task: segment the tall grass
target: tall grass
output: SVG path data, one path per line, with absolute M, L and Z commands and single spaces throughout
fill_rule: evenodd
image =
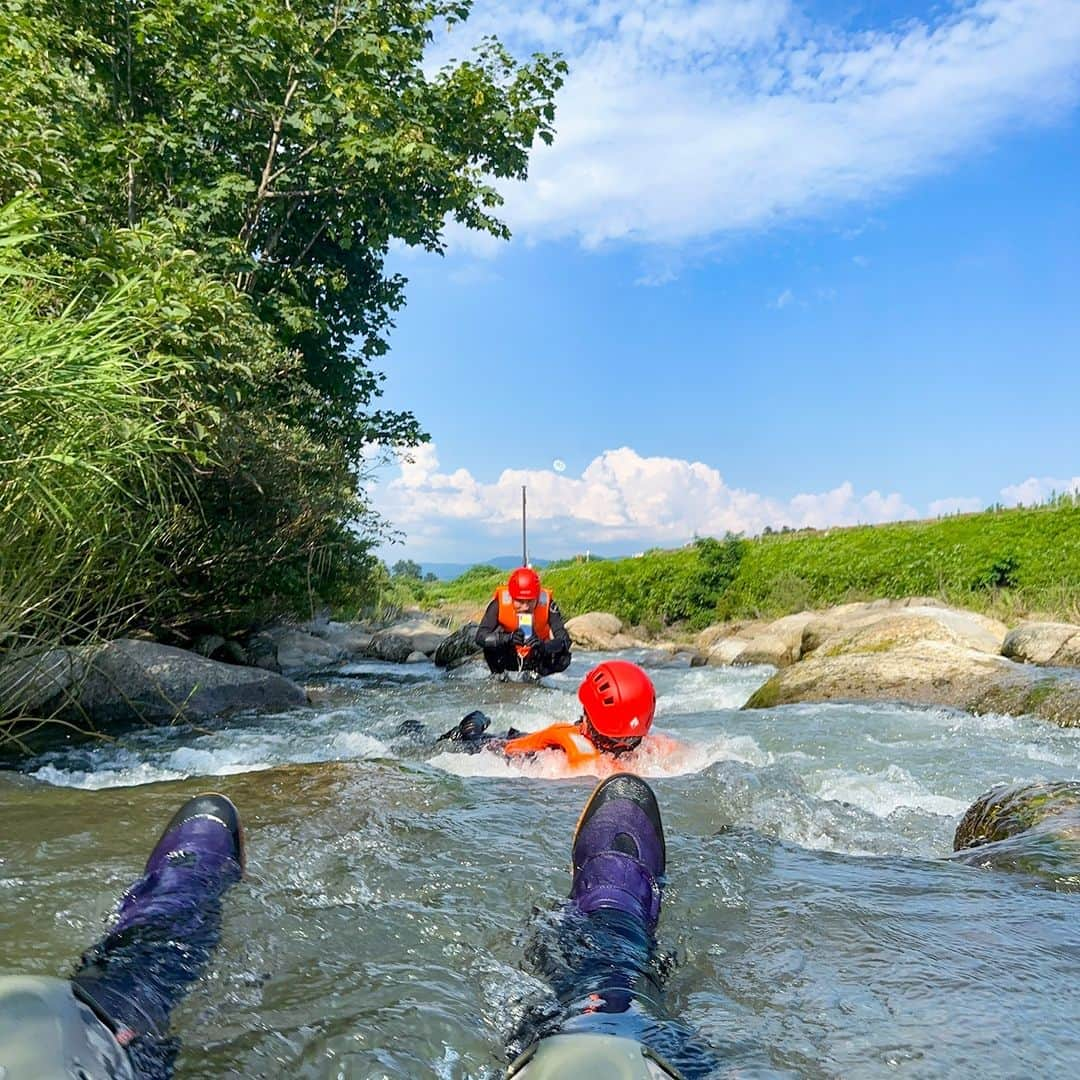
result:
M 175 462 L 191 449 L 183 433 L 168 421 L 167 372 L 145 347 L 148 330 L 130 299 L 136 283 L 122 280 L 96 298 L 67 294 L 63 283 L 42 274 L 18 252 L 35 224 L 25 206 L 0 206 L 0 521 L 0 656 L 35 650 L 101 630 L 117 631 L 159 589 L 168 588 L 167 574 L 150 554 L 168 542 L 174 496 L 185 484 Z

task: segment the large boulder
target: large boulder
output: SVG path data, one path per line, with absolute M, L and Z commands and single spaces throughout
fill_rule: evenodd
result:
M 632 637 L 624 633 L 624 626 L 621 620 L 613 614 L 602 612 L 589 612 L 570 619 L 565 624 L 573 644 L 582 649 L 598 651 L 611 651 L 633 647 L 639 643 Z
M 433 654 L 433 659 L 436 666 L 452 669 L 462 665 L 482 651 L 475 641 L 475 637 L 479 624 L 471 621 L 444 638 Z
M 181 719 L 198 722 L 240 711 L 277 711 L 305 705 L 306 693 L 294 683 L 272 672 L 216 662 L 177 648 L 144 641 L 121 639 L 99 646 L 74 650 L 81 677 L 69 682 L 62 692 L 40 704 L 39 715 L 58 717 L 99 730 L 132 723 L 166 724 Z
M 1080 666 L 1080 626 L 1066 623 L 1048 622 L 1024 622 L 1008 633 L 1001 648 L 1002 655 L 1017 661 L 1046 666 Z
M 940 641 L 994 655 L 999 654 L 1007 630 L 1003 623 L 972 612 L 948 608 L 937 604 L 913 603 L 908 600 L 860 605 L 847 605 L 824 612 L 804 623 L 801 652 L 804 657 L 815 652 L 831 655 L 853 652 L 877 652 L 921 641 Z
M 1031 669 L 996 655 L 944 641 L 922 640 L 894 647 L 830 654 L 825 650 L 780 671 L 754 693 L 743 708 L 757 709 L 798 702 L 838 700 L 855 701 L 895 701 L 913 704 L 950 706 L 976 713 L 998 712 L 1011 715 L 1034 714 L 1064 726 L 1080 726 L 1080 677 L 1033 675 Z

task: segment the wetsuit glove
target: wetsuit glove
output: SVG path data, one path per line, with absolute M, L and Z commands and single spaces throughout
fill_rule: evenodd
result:
M 497 649 L 502 648 L 510 644 L 512 635 L 507 631 L 499 627 L 488 633 L 483 648 Z
M 490 725 L 490 719 L 481 711 L 475 710 L 465 716 L 459 723 L 439 737 L 439 741 L 472 742 L 480 740 Z
M 525 631 L 519 627 L 511 636 L 511 640 L 514 645 L 531 647 L 536 645 L 538 639 L 533 635 L 526 636 Z

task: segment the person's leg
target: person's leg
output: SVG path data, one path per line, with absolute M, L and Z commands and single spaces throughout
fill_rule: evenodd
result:
M 574 837 L 572 858 L 573 878 L 568 903 L 553 924 L 537 933 L 527 957 L 553 988 L 558 1002 L 541 1014 L 530 1015 L 510 1047 L 511 1051 L 532 1044 L 511 1068 L 511 1074 L 525 1080 L 544 1080 L 548 1077 L 592 1074 L 631 1078 L 707 1074 L 715 1064 L 709 1051 L 699 1046 L 693 1033 L 667 1017 L 662 1004 L 662 962 L 656 952 L 654 933 L 660 913 L 666 850 L 659 808 L 647 782 L 624 772 L 600 782 L 585 807 Z
M 201 972 L 219 939 L 222 895 L 241 877 L 243 864 L 243 835 L 238 813 L 232 803 L 220 794 L 203 794 L 186 802 L 171 820 L 147 861 L 145 875 L 126 892 L 119 906 L 117 921 L 107 934 L 84 954 L 71 981 L 76 996 L 91 1006 L 128 1048 L 139 1075 L 167 1075 L 172 1054 L 166 1036 L 170 1012 Z
M 570 665 L 572 661 L 572 654 L 568 651 L 561 651 L 551 655 L 545 654 L 541 661 L 539 668 L 541 676 L 545 676 L 560 673 L 566 670 Z
M 513 645 L 505 645 L 498 647 L 484 647 L 483 652 L 484 658 L 491 674 L 497 675 L 509 672 L 515 672 L 519 670 L 518 656 Z

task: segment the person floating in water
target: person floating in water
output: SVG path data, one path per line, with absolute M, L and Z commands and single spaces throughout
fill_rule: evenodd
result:
M 480 711 L 470 713 L 439 739 L 461 744 L 468 751 L 491 749 L 510 757 L 529 755 L 546 750 L 556 750 L 564 753 L 568 765 L 576 769 L 619 757 L 635 750 L 646 741 L 665 754 L 682 749 L 681 744 L 667 736 L 650 733 L 656 705 L 655 687 L 646 672 L 637 665 L 625 660 L 610 660 L 600 664 L 586 674 L 578 688 L 578 698 L 583 709 L 578 723 L 556 723 L 536 732 L 522 733 L 512 729 L 503 736 L 487 734 L 490 719 Z
M 657 955 L 655 933 L 661 909 L 667 849 L 656 795 L 645 781 L 631 773 L 618 773 L 600 782 L 586 804 L 572 842 L 572 881 L 569 898 L 553 923 L 536 931 L 525 957 L 554 990 L 558 1004 L 529 1009 L 507 1048 L 514 1057 L 507 1075 L 514 1080 L 609 1077 L 630 1080 L 706 1077 L 718 1067 L 717 1057 L 692 1030 L 668 1017 L 662 1007 L 663 962 Z
M 171 1076 L 179 1046 L 167 1033 L 170 1013 L 201 973 L 220 936 L 222 895 L 243 875 L 244 843 L 238 811 L 227 797 L 206 793 L 188 800 L 172 818 L 147 861 L 144 875 L 126 891 L 119 905 L 116 922 L 101 940 L 85 952 L 71 980 L 24 976 L 0 977 L 0 1077 L 9 1080 L 158 1080 Z
M 533 569 L 522 566 L 510 574 L 507 584 L 497 589 L 488 605 L 475 636 L 475 641 L 483 650 L 485 659 L 492 674 L 498 675 L 520 671 L 539 677 L 563 671 L 571 664 L 571 641 L 558 607 L 549 590 L 542 588 L 539 576 Z

